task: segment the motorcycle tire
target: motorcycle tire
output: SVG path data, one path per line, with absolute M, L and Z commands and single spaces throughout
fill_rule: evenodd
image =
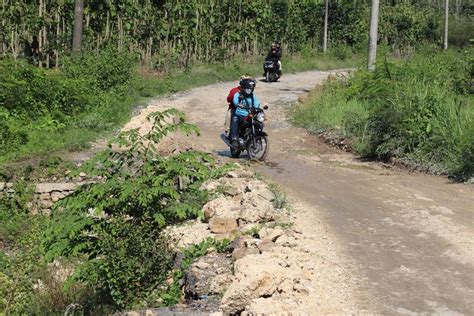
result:
M 270 76 L 270 80 L 273 82 L 276 82 L 278 79 L 278 77 L 276 73 L 272 73 Z
M 252 144 L 250 141 L 247 147 L 247 151 L 249 156 L 251 160 L 255 160 L 264 161 L 266 157 L 268 154 L 269 148 L 270 146 L 269 141 L 267 136 L 258 136 L 255 141 L 257 142 L 261 142 L 265 143 L 265 147 L 263 148 L 263 152 L 261 153 L 260 154 L 261 150 L 256 153 L 254 151 L 252 148 Z
M 230 151 L 232 159 L 233 158 L 239 158 L 241 153 L 241 151 L 233 148 L 231 146 Z
M 269 71 L 266 71 L 266 82 L 270 82 L 270 75 Z

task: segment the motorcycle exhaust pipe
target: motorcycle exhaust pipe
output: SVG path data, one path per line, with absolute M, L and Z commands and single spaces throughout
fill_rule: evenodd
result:
M 223 132 L 220 136 L 222 140 L 223 140 L 226 145 L 228 145 L 228 146 L 233 148 L 233 147 L 230 142 L 230 141 L 227 136 L 226 136 Z

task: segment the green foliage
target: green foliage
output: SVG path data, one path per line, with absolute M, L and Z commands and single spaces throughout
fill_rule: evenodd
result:
M 101 51 L 99 57 L 87 52 L 78 56 L 74 56 L 68 59 L 65 64 L 64 70 L 66 77 L 77 80 L 83 80 L 88 82 L 90 87 L 95 88 L 101 91 L 121 88 L 128 85 L 133 77 L 133 73 L 134 59 L 129 53 L 119 53 L 115 48 L 107 47 Z
M 41 250 L 39 246 L 38 237 L 44 228 L 45 218 L 41 216 L 34 216 L 29 213 L 28 204 L 32 196 L 32 189 L 23 181 L 18 181 L 12 188 L 15 192 L 6 194 L 0 193 L 0 311 L 8 315 L 33 314 L 41 314 L 46 312 L 38 298 L 37 294 L 34 289 L 35 283 L 38 279 L 43 266 L 41 262 Z
M 131 306 L 145 300 L 148 294 L 163 283 L 171 266 L 171 254 L 166 241 L 160 234 L 164 226 L 200 216 L 200 211 L 208 198 L 207 192 L 199 189 L 203 182 L 211 178 L 222 176 L 226 169 L 216 167 L 213 159 L 208 155 L 195 152 L 185 152 L 166 158 L 159 156 L 156 145 L 167 135 L 172 132 L 197 133 L 197 128 L 185 122 L 183 113 L 171 109 L 166 111 L 153 113 L 148 117 L 154 124 L 147 134 L 142 135 L 135 129 L 120 134 L 115 142 L 124 149 L 118 151 L 108 150 L 84 165 L 84 169 L 91 174 L 101 174 L 107 178 L 104 182 L 87 185 L 56 204 L 52 220 L 43 240 L 46 251 L 46 260 L 52 260 L 62 256 L 70 258 L 80 258 L 81 262 L 75 277 L 94 289 L 106 303 L 119 307 Z M 172 120 L 177 123 L 168 123 Z
M 87 88 L 84 95 L 76 96 L 83 101 L 81 109 L 76 110 L 71 114 L 65 114 L 59 111 L 52 110 L 43 116 L 16 115 L 17 111 L 5 109 L 0 106 L 0 131 L 5 137 L 0 138 L 0 163 L 29 157 L 33 155 L 42 155 L 47 156 L 61 150 L 80 151 L 88 147 L 89 142 L 122 125 L 131 116 L 131 108 L 144 98 L 185 90 L 197 86 L 209 84 L 221 81 L 234 80 L 244 73 L 255 74 L 261 71 L 261 58 L 235 58 L 232 65 L 196 63 L 188 72 L 177 69 L 165 77 L 161 77 L 149 75 L 143 76 L 132 76 L 128 89 L 119 86 L 107 92 L 100 90 L 95 87 Z M 285 66 L 288 72 L 316 69 L 342 68 L 355 65 L 362 56 L 352 55 L 344 61 L 339 61 L 329 56 L 314 53 L 305 57 L 297 55 L 285 59 Z M 89 85 L 92 80 L 90 76 L 80 79 L 66 77 L 63 73 L 54 71 L 56 78 L 65 77 L 65 80 L 74 82 L 79 81 L 79 85 Z M 5 73 L 14 72 L 16 65 L 5 62 Z M 48 76 L 52 71 L 40 71 Z M 96 58 L 99 64 L 105 63 L 100 60 L 100 56 Z M 49 119 L 57 116 L 56 122 Z M 75 74 L 88 72 L 84 70 Z M 106 61 L 108 55 L 104 53 Z
M 448 39 L 450 45 L 454 45 L 461 48 L 467 47 L 470 45 L 474 44 L 474 15 L 467 16 L 457 17 L 449 17 L 449 34 Z
M 306 45 L 318 50 L 322 44 L 324 16 L 324 0 L 263 0 L 245 1 L 223 0 L 167 1 L 111 1 L 92 0 L 85 3 L 85 19 L 82 44 L 82 50 L 98 53 L 110 46 L 116 47 L 121 52 L 127 51 L 139 58 L 142 66 L 168 73 L 176 66 L 189 69 L 194 61 L 226 62 L 234 55 L 257 56 L 267 50 L 270 43 L 277 39 L 282 41 L 286 52 L 298 52 Z M 5 54 L 32 60 L 29 44 L 33 35 L 42 34 L 40 52 L 36 60 L 47 67 L 64 65 L 66 56 L 70 53 L 73 32 L 74 2 L 45 0 L 41 3 L 23 0 L 5 0 L 0 16 L 3 23 L 0 32 L 3 47 L 9 47 Z M 439 42 L 439 26 L 441 19 L 442 7 L 430 5 L 424 0 L 409 1 L 385 1 L 381 3 L 380 39 L 382 43 L 388 44 L 401 51 L 425 41 Z M 329 2 L 329 49 L 341 45 L 359 49 L 365 47 L 368 28 L 370 2 L 365 0 L 340 0 Z M 464 4 L 460 11 L 462 17 L 472 14 L 472 5 Z M 114 69 L 105 64 L 104 75 L 109 76 Z
M 31 198 L 33 193 L 32 188 L 24 181 L 19 181 L 11 188 L 15 193 L 0 193 L 0 244 L 6 247 L 11 247 L 15 248 L 18 238 L 28 230 L 28 225 L 31 216 L 28 215 L 28 208 L 27 204 Z
M 72 59 L 64 69 L 64 72 L 56 71 L 49 71 L 20 62 L 14 63 L 8 60 L 0 60 L 0 135 L 0 160 L 24 153 L 28 153 L 35 150 L 47 153 L 56 147 L 68 147 L 72 149 L 84 149 L 84 139 L 89 140 L 91 134 L 108 129 L 123 121 L 130 111 L 131 100 L 123 96 L 133 77 L 133 61 L 128 54 L 118 53 L 112 49 L 107 49 L 98 56 L 86 55 Z
M 289 202 L 285 193 L 283 192 L 281 187 L 276 184 L 270 182 L 269 187 L 270 191 L 273 193 L 274 197 L 271 202 L 272 202 L 275 209 L 279 210 L 284 209 L 289 207 Z
M 241 233 L 244 235 L 247 235 L 252 237 L 255 238 L 259 238 L 259 234 L 260 230 L 265 226 L 262 224 L 257 224 L 251 228 Z
M 387 61 L 380 63 L 374 73 L 359 72 L 347 82 L 329 84 L 315 97 L 311 103 L 296 110 L 293 117 L 295 121 L 315 131 L 319 129 L 337 129 L 344 135 L 353 139 L 353 148 L 362 155 L 384 160 L 395 159 L 416 167 L 436 172 L 444 172 L 466 178 L 472 176 L 472 153 L 474 114 L 472 91 L 472 55 L 470 51 L 460 52 L 435 53 L 429 50 L 425 50 L 411 59 L 394 64 Z
M 414 4 L 404 1 L 394 6 L 386 5 L 382 7 L 380 21 L 380 36 L 384 41 L 388 45 L 396 52 L 401 53 L 419 46 L 426 43 L 435 43 L 440 37 L 440 28 L 441 14 L 438 12 L 428 7 L 418 7 Z

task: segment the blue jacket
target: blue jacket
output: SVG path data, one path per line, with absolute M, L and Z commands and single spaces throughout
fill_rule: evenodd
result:
M 248 115 L 249 111 L 247 109 L 248 107 L 252 107 L 253 106 L 257 110 L 260 106 L 260 102 L 257 97 L 253 94 L 252 93 L 253 99 L 249 97 L 245 99 L 240 100 L 241 92 L 236 92 L 233 98 L 233 103 L 236 107 L 235 114 L 236 115 L 244 117 Z

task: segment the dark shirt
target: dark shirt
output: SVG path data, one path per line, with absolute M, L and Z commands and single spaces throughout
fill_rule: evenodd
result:
M 39 49 L 39 42 L 37 40 L 33 40 L 31 44 L 31 49 L 33 53 L 38 53 Z
M 271 49 L 267 55 L 265 59 L 266 60 L 276 60 L 276 61 L 280 60 L 282 53 L 281 54 L 281 49 L 275 48 L 277 49 Z

